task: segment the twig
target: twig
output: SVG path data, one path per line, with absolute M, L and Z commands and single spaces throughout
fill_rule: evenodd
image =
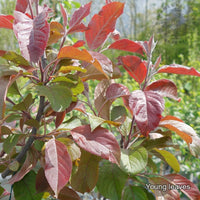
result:
M 32 8 L 30 1 L 31 0 L 28 0 L 28 3 L 31 15 L 31 16 L 33 20 L 34 16 Z
M 21 151 L 14 160 L 13 162 L 14 162 L 18 161 L 17 162 L 21 163 L 26 153 L 30 148 L 35 139 L 35 137 L 33 136 L 35 136 L 37 132 L 37 128 L 35 127 L 33 127 L 32 130 L 31 135 L 28 140 L 27 142 Z M 36 118 L 37 121 L 39 122 L 43 114 L 45 98 L 44 96 L 40 96 L 40 102 L 37 115 Z M 13 171 L 8 168 L 2 173 L 2 178 L 4 178 L 8 176 L 9 174 L 13 172 Z

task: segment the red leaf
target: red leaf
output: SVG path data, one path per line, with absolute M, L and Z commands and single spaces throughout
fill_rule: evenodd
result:
M 64 112 L 56 112 L 56 119 L 55 124 L 57 129 L 59 126 L 60 126 L 64 119 L 66 114 L 66 111 L 62 111 Z
M 156 198 L 157 199 L 175 200 L 180 200 L 180 196 L 177 190 L 176 189 L 172 190 L 171 188 L 169 191 L 170 182 L 164 178 L 162 177 L 151 177 L 153 178 L 149 178 L 149 180 L 150 184 L 146 184 L 146 187 L 149 189 L 155 190 L 154 191 Z
M 36 151 L 32 149 L 27 153 L 27 155 L 26 159 L 24 163 L 18 172 L 13 176 L 12 177 L 9 181 L 9 184 L 14 184 L 14 183 L 19 181 L 29 172 L 36 166 L 39 156 L 39 153 Z
M 77 47 L 76 48 L 84 46 L 85 42 L 84 40 L 78 40 L 74 45 L 73 43 L 73 47 Z
M 159 68 L 158 73 L 171 73 L 175 74 L 188 75 L 196 76 L 200 77 L 200 72 L 199 72 L 195 69 L 192 67 L 191 68 L 186 66 L 175 64 L 172 64 L 170 65 L 161 66 L 163 67 Z
M 121 84 L 116 83 L 112 83 L 114 84 L 111 84 L 108 88 L 106 92 L 106 97 L 108 100 L 115 99 L 119 97 L 122 97 L 130 95 L 130 93 L 127 87 Z
M 120 39 L 120 32 L 115 29 L 111 34 L 111 37 L 114 41 L 115 39 L 115 41 Z
M 68 182 L 71 175 L 72 167 L 72 162 L 70 156 L 67 151 L 67 147 L 62 143 L 58 141 L 53 138 L 46 143 L 45 150 L 45 175 L 48 182 L 54 192 L 57 198 L 59 192 L 67 183 Z
M 70 30 L 75 28 L 74 27 L 80 24 L 83 18 L 84 18 L 89 15 L 90 11 L 91 3 L 93 2 L 91 2 L 87 4 L 82 6 L 74 12 L 69 22 L 69 28 L 68 33 L 72 31 Z
M 28 5 L 28 0 L 17 0 L 15 10 L 20 12 L 25 13 Z
M 107 101 L 106 97 L 106 93 L 107 89 L 110 85 L 112 82 L 109 80 L 105 79 L 103 80 L 99 83 L 98 84 L 95 89 L 94 97 L 94 101 L 95 107 L 97 110 L 99 114 L 99 116 L 103 118 L 104 119 L 109 120 L 110 118 L 110 107 L 112 103 L 112 101 Z
M 122 65 L 129 74 L 132 77 L 140 84 L 142 83 L 146 76 L 147 70 L 145 65 L 144 62 L 142 62 L 140 58 L 136 56 L 121 56 L 117 59 L 119 59 L 119 64 Z
M 161 96 L 166 97 L 168 97 L 178 101 L 180 101 L 180 98 L 178 98 L 177 89 L 176 85 L 171 81 L 166 79 L 162 79 L 157 81 L 156 81 L 152 83 L 145 88 L 145 91 L 154 90 L 152 91 L 158 92 Z
M 13 29 L 13 25 L 14 17 L 11 15 L 2 15 L 1 13 L 0 18 L 0 28 L 2 28 Z
M 43 54 L 46 47 L 49 35 L 49 25 L 46 19 L 47 19 L 47 12 L 45 8 L 38 16 L 34 18 L 34 20 L 31 19 L 21 12 L 15 11 L 14 15 L 15 17 L 15 22 L 13 28 L 15 34 L 18 40 L 20 49 L 22 54 L 28 61 L 33 62 L 37 62 L 39 59 Z
M 128 39 L 120 39 L 122 40 L 118 40 L 111 44 L 108 48 L 110 49 L 114 49 L 126 51 L 135 53 L 139 53 L 139 54 L 143 55 L 143 49 L 142 45 L 136 42 L 132 41 Z
M 196 133 L 193 128 L 183 122 L 178 119 L 178 120 L 174 117 L 167 116 L 167 117 L 161 119 L 160 123 L 159 124 L 160 127 L 164 127 L 169 129 L 170 130 L 175 131 L 181 138 L 187 142 L 187 144 L 191 143 L 192 141 L 192 137 L 196 136 Z
M 120 163 L 120 148 L 118 143 L 114 136 L 111 132 L 106 129 L 101 127 L 97 127 L 94 131 L 91 132 L 91 130 L 90 125 L 85 125 L 78 127 L 70 131 L 73 138 L 78 145 L 85 150 L 93 154 L 101 157 L 101 158 L 109 160 L 111 162 L 118 164 Z
M 155 129 L 158 125 L 160 121 L 161 117 L 161 113 L 163 112 L 164 108 L 164 101 L 162 97 L 158 94 L 152 91 L 146 91 L 136 90 L 130 94 L 129 100 L 129 104 L 130 108 L 133 112 L 134 118 L 135 116 L 135 121 L 142 134 L 145 136 L 148 136 L 149 132 Z
M 113 73 L 113 66 L 111 60 L 109 58 L 102 54 L 97 52 L 89 51 L 89 52 L 92 56 L 94 58 L 94 62 L 92 63 L 95 68 L 99 71 L 102 72 L 108 79 L 108 74 L 111 77 Z
M 60 3 L 61 12 L 63 19 L 63 26 L 66 27 L 67 25 L 67 19 L 68 19 L 66 11 L 62 4 Z
M 177 187 L 177 189 L 179 189 L 187 196 L 192 200 L 199 200 L 200 198 L 200 192 L 195 184 L 194 184 L 190 181 L 184 177 L 178 174 L 171 174 L 163 176 L 168 179 L 171 183 Z
M 87 30 L 88 28 L 82 23 L 79 24 L 74 26 L 70 29 L 68 30 L 67 34 L 71 34 L 75 32 L 83 32 Z
M 88 26 L 89 30 L 86 31 L 85 35 L 87 42 L 88 45 L 91 50 L 98 48 L 107 38 L 109 34 L 115 30 L 115 26 L 117 18 L 123 13 L 124 3 L 118 2 L 113 2 L 104 6 L 100 12 L 98 13 L 100 14 L 95 14 L 91 20 Z

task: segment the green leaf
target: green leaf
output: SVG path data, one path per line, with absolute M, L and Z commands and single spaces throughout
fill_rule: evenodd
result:
M 65 110 L 65 109 L 69 107 L 72 100 L 72 94 L 69 88 L 65 86 L 57 84 L 58 85 L 42 86 L 37 86 L 37 89 L 39 93 L 39 95 L 44 96 L 46 96 L 50 102 L 53 110 L 57 112 L 61 112 Z
M 24 57 L 12 51 L 6 51 L 3 53 L 5 53 L 2 57 L 7 60 L 12 62 L 18 66 L 26 70 L 30 70 L 30 71 L 34 70 L 34 69 Z
M 89 115 L 89 120 L 91 128 L 91 132 L 92 131 L 106 121 L 104 120 L 106 119 L 103 119 L 99 117 L 93 115 Z
M 0 196 L 3 194 L 4 190 L 4 188 L 0 186 Z
M 28 173 L 21 181 L 14 183 L 13 187 L 15 199 L 18 200 L 41 200 L 43 195 L 43 193 L 37 193 L 35 187 L 36 176 L 35 172 L 32 171 Z
M 72 93 L 74 94 L 72 95 L 77 95 L 82 93 L 84 90 L 84 85 L 82 81 L 81 80 L 80 78 L 78 81 L 78 84 L 74 87 L 71 88 Z
M 32 104 L 34 103 L 34 98 L 33 100 L 32 95 L 30 92 L 21 103 L 20 101 L 20 103 L 13 106 L 12 110 L 16 110 L 27 111 Z
M 180 166 L 178 161 L 175 156 L 171 153 L 165 150 L 160 150 L 155 148 L 154 150 L 160 154 L 167 163 L 171 166 L 174 171 L 179 172 L 180 170 Z
M 18 86 L 16 80 L 8 89 L 8 93 L 14 95 L 20 95 L 21 96 Z
M 128 173 L 135 174 L 136 174 L 144 170 L 147 164 L 148 160 L 148 154 L 147 150 L 143 147 L 138 147 L 140 148 L 136 148 L 127 150 L 123 149 L 121 152 L 121 164 L 120 162 L 121 169 Z
M 13 135 L 9 135 L 5 140 L 3 144 L 3 148 L 5 152 L 9 154 L 11 151 L 16 145 L 19 139 L 19 136 L 21 135 L 17 134 L 11 134 Z
M 74 116 L 73 117 L 61 124 L 60 129 L 64 128 L 63 129 L 71 130 L 77 127 L 82 125 L 81 120 L 78 118 Z
M 149 200 L 147 196 L 147 195 L 143 189 L 144 188 L 142 188 L 138 186 L 133 186 L 129 185 L 125 187 L 123 193 L 123 200 Z
M 72 188 L 79 192 L 83 193 L 86 192 L 90 192 L 95 186 L 97 182 L 98 176 L 98 168 L 99 162 L 101 158 L 83 150 L 82 150 L 81 154 L 80 163 L 78 169 L 78 171 L 72 176 L 71 180 L 71 184 Z
M 111 121 L 117 121 L 121 122 L 122 120 L 122 122 L 126 119 L 127 113 L 127 112 L 124 106 L 116 106 L 112 108 L 111 113 Z
M 64 82 L 68 83 L 77 84 L 78 82 L 69 78 L 60 76 L 61 77 L 56 77 L 55 80 L 54 78 L 52 82 Z
M 113 164 L 107 161 L 102 161 L 104 162 L 100 163 L 99 176 L 97 184 L 97 187 L 99 191 L 103 196 L 112 200 L 121 200 L 121 194 L 127 180 L 128 176 L 115 164 Z
M 131 122 L 132 120 L 131 119 L 127 117 L 123 124 L 120 126 L 120 129 L 123 135 L 126 136 L 129 134 L 131 126 Z

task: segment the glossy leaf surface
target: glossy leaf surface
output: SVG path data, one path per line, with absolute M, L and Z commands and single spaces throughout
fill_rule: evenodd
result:
M 110 49 L 114 49 L 126 51 L 135 53 L 139 53 L 139 54 L 143 55 L 143 48 L 139 43 L 132 41 L 128 39 L 120 39 L 122 40 L 118 40 L 111 44 L 111 46 L 110 44 L 108 48 Z
M 135 174 L 136 174 L 144 170 L 147 164 L 148 158 L 148 154 L 147 150 L 143 147 L 138 147 L 140 148 L 134 148 L 131 150 L 123 150 L 121 153 L 121 164 L 120 162 L 121 169 L 128 173 Z
M 135 79 L 135 81 L 137 81 L 140 85 L 143 82 L 146 76 L 147 70 L 145 65 L 139 57 L 135 56 L 128 55 L 130 56 L 121 56 L 117 59 L 119 59 L 119 64 L 122 65 L 123 65 L 124 69 L 128 72 L 131 77 Z
M 178 174 L 171 174 L 163 176 L 168 179 L 172 184 L 176 185 L 178 189 L 179 189 L 187 196 L 192 200 L 196 200 L 200 199 L 200 192 L 196 185 L 190 181 L 186 178 Z
M 85 34 L 85 35 L 87 42 L 88 45 L 91 50 L 93 50 L 99 47 L 106 39 L 109 34 L 115 30 L 115 26 L 117 18 L 122 14 L 124 6 L 124 4 L 120 2 L 112 2 L 109 4 L 105 5 L 99 13 L 100 14 L 95 14 L 91 20 L 88 25 L 88 29 Z
M 73 138 L 78 145 L 85 150 L 95 155 L 100 156 L 100 157 L 109 160 L 110 162 L 117 163 L 117 165 L 120 161 L 120 148 L 118 143 L 114 136 L 110 131 L 106 129 L 101 127 L 97 127 L 94 131 L 91 131 L 91 129 L 90 125 L 84 125 L 74 129 L 70 132 Z
M 158 73 L 169 73 L 178 74 L 187 75 L 198 76 L 198 77 L 200 76 L 200 72 L 199 72 L 195 69 L 192 67 L 191 68 L 189 67 L 184 66 L 176 64 L 171 64 L 173 65 L 166 65 L 159 68 Z
M 18 11 L 14 12 L 15 21 L 13 27 L 14 32 L 17 38 L 22 56 L 27 60 L 31 62 L 35 62 L 36 63 L 43 54 L 46 47 L 49 35 L 49 25 L 47 21 L 47 11 L 43 10 L 39 15 L 34 18 L 34 20 L 31 19 L 26 15 Z
M 53 138 L 46 143 L 45 148 L 45 175 L 48 182 L 57 197 L 59 192 L 67 183 L 71 175 L 72 167 L 72 162 L 67 150 L 67 147 L 62 143 L 58 141 Z
M 135 121 L 142 134 L 145 136 L 147 136 L 149 132 L 155 129 L 158 125 L 160 121 L 162 112 L 163 112 L 164 108 L 164 101 L 162 97 L 158 94 L 152 91 L 145 91 L 137 90 L 133 92 L 132 92 L 129 98 L 129 104 L 130 108 L 132 111 L 135 118 Z
M 147 91 L 152 90 L 159 93 L 160 95 L 164 97 L 168 97 L 178 101 L 181 99 L 178 98 L 177 89 L 177 88 L 174 82 L 171 81 L 166 79 L 163 79 L 153 82 L 144 89 Z
M 170 116 L 168 116 L 164 118 L 163 117 L 159 124 L 159 126 L 167 128 L 170 130 L 171 130 L 177 133 L 181 138 L 187 142 L 187 144 L 191 143 L 192 141 L 192 137 L 196 135 L 196 133 L 192 127 L 188 125 L 183 122 L 180 121 L 173 117 L 170 120 Z

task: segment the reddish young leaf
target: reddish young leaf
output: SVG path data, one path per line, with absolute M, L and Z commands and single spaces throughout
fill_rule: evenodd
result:
M 67 25 L 67 19 L 68 19 L 66 10 L 65 9 L 61 3 L 60 4 L 61 12 L 63 19 L 63 26 L 66 27 Z
M 2 15 L 1 13 L 0 18 L 0 28 L 2 28 L 13 29 L 13 25 L 14 17 L 11 15 Z
M 17 0 L 15 10 L 20 12 L 25 13 L 28 6 L 28 0 Z
M 177 119 L 174 117 L 167 116 L 167 117 L 162 118 L 159 124 L 160 127 L 164 127 L 177 133 L 181 138 L 187 142 L 187 144 L 191 143 L 192 141 L 192 137 L 197 135 L 196 134 L 196 133 L 193 128 L 183 122 L 179 120 L 175 120 Z
M 147 70 L 147 69 L 144 63 L 145 62 L 142 62 L 140 58 L 136 56 L 121 56 L 117 59 L 119 59 L 119 64 L 122 65 L 123 65 L 124 69 L 128 72 L 130 76 L 134 78 L 136 82 L 137 81 L 140 85 L 144 80 L 146 76 Z
M 190 181 L 186 178 L 178 174 L 169 174 L 164 176 L 168 181 L 171 181 L 169 182 L 175 186 L 176 187 L 172 187 L 175 188 L 180 189 L 182 192 L 192 200 L 199 200 L 200 198 L 200 192 L 196 185 Z
M 91 3 L 93 2 L 91 2 L 87 4 L 82 6 L 74 12 L 69 22 L 69 28 L 68 33 L 72 33 L 72 30 L 78 29 L 74 27 L 77 27 L 77 25 L 80 25 L 82 20 L 83 19 L 87 16 L 89 15 L 90 11 Z
M 115 29 L 111 34 L 111 38 L 116 41 L 120 39 L 120 32 Z
M 153 91 L 146 91 L 136 90 L 130 94 L 129 101 L 129 106 L 132 111 L 135 118 L 135 121 L 137 125 L 141 132 L 144 136 L 148 136 L 149 132 L 155 129 L 158 125 L 160 121 L 162 112 L 164 111 L 164 101 L 162 97 L 158 94 Z
M 48 182 L 54 192 L 57 198 L 59 192 L 67 183 L 68 182 L 71 175 L 72 167 L 72 162 L 70 156 L 67 151 L 67 147 L 62 143 L 58 141 L 53 138 L 46 143 L 45 148 L 45 175 Z
M 152 90 L 159 93 L 160 95 L 164 97 L 168 97 L 178 101 L 180 101 L 180 98 L 178 98 L 177 89 L 176 85 L 171 81 L 166 79 L 162 79 L 157 81 L 156 81 L 152 83 L 145 88 L 145 91 L 149 91 Z
M 73 190 L 70 188 L 65 186 L 60 192 L 58 196 L 58 199 L 61 200 L 81 200 L 81 199 L 77 193 Z
M 68 33 L 66 34 L 71 34 L 77 32 L 83 32 L 87 30 L 88 28 L 82 23 L 79 24 L 74 26 L 66 32 Z
M 188 75 L 196 76 L 200 77 L 200 72 L 193 68 L 194 67 L 189 68 L 191 67 L 187 67 L 182 65 L 174 64 L 170 64 L 172 65 L 166 65 L 159 68 L 158 73 L 171 73 L 175 74 Z
M 51 190 L 50 186 L 45 176 L 45 173 L 43 168 L 40 168 L 37 174 L 36 179 L 35 188 L 36 186 L 36 191 L 39 193 L 48 191 L 52 191 Z
M 50 45 L 57 42 L 59 39 L 63 37 L 65 30 L 61 23 L 55 22 L 54 21 L 50 23 L 50 35 L 48 40 L 48 44 L 46 45 Z
M 155 194 L 157 200 L 158 199 L 175 200 L 180 200 L 180 196 L 177 190 L 175 188 L 174 190 L 170 189 L 169 190 L 170 182 L 168 180 L 162 177 L 151 177 L 153 178 L 149 178 L 149 184 L 146 184 L 146 188 L 150 190 L 153 190 Z
M 141 44 L 130 40 L 128 39 L 120 39 L 122 40 L 118 40 L 111 44 L 108 48 L 110 49 L 114 49 L 126 51 L 135 53 L 139 53 L 139 54 L 143 55 L 143 48 Z
M 91 20 L 88 26 L 89 29 L 85 32 L 85 36 L 87 41 L 87 43 L 90 49 L 93 50 L 97 48 L 104 43 L 104 42 L 107 38 L 109 34 L 115 30 L 115 26 L 117 18 L 123 13 L 124 3 L 118 2 L 113 2 L 104 6 L 100 12 L 98 13 L 100 14 L 95 14 Z
M 106 93 L 107 89 L 110 85 L 112 82 L 109 80 L 103 79 L 105 80 L 103 80 L 96 86 L 94 96 L 94 103 L 95 107 L 97 110 L 99 114 L 99 116 L 103 118 L 104 119 L 109 120 L 110 118 L 110 107 L 112 103 L 112 101 L 108 101 L 106 98 Z
M 73 44 L 73 47 L 77 47 L 76 48 L 84 46 L 85 42 L 84 40 L 78 40 L 77 42 Z
M 39 156 L 39 153 L 36 151 L 32 149 L 27 153 L 27 155 L 26 159 L 24 163 L 18 172 L 13 176 L 12 177 L 9 181 L 9 184 L 14 184 L 14 183 L 19 181 L 29 172 L 36 166 Z
M 58 59 L 66 58 L 75 59 L 91 63 L 93 61 L 93 57 L 90 54 L 86 49 L 80 50 L 72 46 L 66 46 L 62 48 L 61 49 L 58 55 Z
M 111 60 L 109 58 L 102 54 L 97 52 L 89 51 L 89 52 L 92 56 L 94 58 L 94 62 L 92 63 L 97 70 L 101 72 L 108 78 L 108 74 L 111 77 L 113 73 L 113 66 Z
M 118 143 L 114 136 L 110 131 L 106 129 L 101 127 L 97 127 L 94 131 L 91 132 L 91 130 L 90 125 L 84 125 L 76 128 L 71 131 L 70 132 L 73 138 L 78 145 L 85 150 L 104 159 L 106 159 L 113 163 L 119 164 L 120 162 L 120 148 Z
M 55 124 L 57 129 L 60 125 L 61 125 L 65 117 L 66 113 L 66 111 L 62 111 L 64 112 L 56 112 L 56 119 Z
M 116 83 L 112 83 L 114 84 L 111 84 L 108 88 L 106 92 L 106 98 L 109 100 L 113 100 L 119 97 L 122 97 L 130 95 L 129 89 L 125 86 L 121 84 Z
M 28 61 L 33 62 L 37 62 L 39 59 L 43 54 L 46 47 L 49 35 L 49 25 L 46 19 L 47 19 L 47 12 L 45 8 L 38 16 L 34 18 L 34 20 L 31 19 L 24 14 L 20 12 L 16 11 L 14 13 L 15 21 L 13 27 L 14 32 L 18 40 L 20 49 L 22 54 Z

